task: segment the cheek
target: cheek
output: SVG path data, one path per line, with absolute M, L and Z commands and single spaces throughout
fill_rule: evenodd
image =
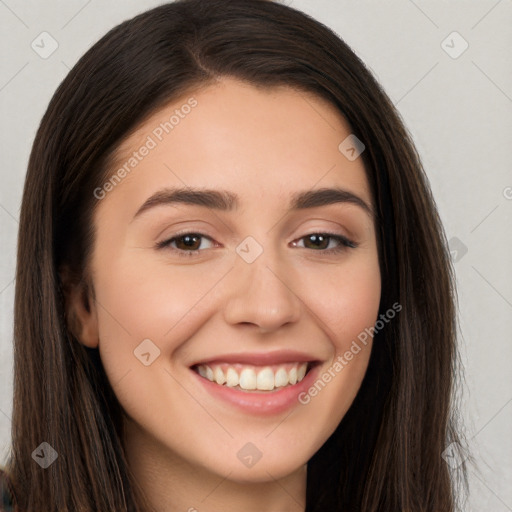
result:
M 372 347 L 372 338 L 369 334 L 378 317 L 381 289 L 379 265 L 376 256 L 358 260 L 337 271 L 332 270 L 303 278 L 303 293 L 309 298 L 308 305 L 330 342 L 331 358 L 322 368 L 313 385 L 299 399 L 308 412 L 309 417 L 313 418 L 318 435 L 316 439 L 318 449 L 334 431 L 353 402 L 358 392 L 367 369 Z
M 192 265 L 176 268 L 162 261 L 149 263 L 141 256 L 135 256 L 133 254 L 117 259 L 116 263 L 98 268 L 95 279 L 101 357 L 111 382 L 117 382 L 130 371 L 132 375 L 147 368 L 137 358 L 142 347 L 146 347 L 143 353 L 150 352 L 151 359 L 155 358 L 150 368 L 156 368 L 172 360 L 173 353 L 200 328 L 208 316 L 210 292 L 229 269 L 229 261 L 225 269 L 217 267 L 206 272 L 200 272 Z M 148 378 L 149 372 L 139 375 L 144 379 Z
M 320 325 L 325 331 L 337 352 L 345 350 L 358 335 L 366 329 L 374 325 L 378 315 L 381 293 L 381 279 L 377 256 L 368 255 L 368 258 L 360 258 L 338 268 L 326 269 L 320 272 L 303 274 L 302 283 L 303 294 L 309 307 L 315 315 Z
M 102 362 L 110 383 L 125 412 L 149 431 L 154 430 L 155 424 L 162 419 L 162 404 L 166 404 L 169 414 L 177 415 L 198 405 L 188 397 L 179 395 L 179 386 L 170 373 L 173 361 L 172 357 L 178 347 L 193 334 L 193 329 L 200 325 L 201 299 L 212 285 L 207 282 L 216 280 L 214 275 L 205 280 L 196 279 L 194 287 L 191 279 L 192 273 L 173 272 L 170 267 L 144 263 L 139 259 L 120 258 L 115 265 L 97 272 L 97 292 L 99 336 L 99 348 Z
M 200 273 L 192 265 L 175 268 L 160 261 L 149 263 L 141 258 L 122 258 L 111 271 L 105 268 L 100 276 L 98 273 L 98 300 L 104 307 L 100 309 L 103 326 L 109 326 L 122 331 L 134 341 L 142 336 L 169 339 L 169 331 L 197 308 L 201 301 L 223 273 L 216 268 Z

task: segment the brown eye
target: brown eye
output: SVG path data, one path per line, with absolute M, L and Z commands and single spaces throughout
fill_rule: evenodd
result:
M 312 234 L 304 237 L 305 243 L 306 248 L 320 249 L 327 249 L 329 245 L 330 239 L 331 237 L 321 234 Z M 312 247 L 308 247 L 308 242 L 312 242 Z
M 348 248 L 354 248 L 358 245 L 342 235 L 327 233 L 312 233 L 303 237 L 298 240 L 304 240 L 304 248 L 326 253 L 334 253 L 342 251 Z M 328 248 L 333 239 L 338 244 L 334 247 Z M 298 246 L 295 242 L 293 246 Z
M 195 234 L 187 234 L 175 238 L 176 242 L 176 247 L 181 250 L 197 250 L 201 244 L 201 235 Z
M 198 255 L 201 251 L 199 250 L 203 239 L 209 240 L 211 242 L 212 240 L 204 234 L 191 232 L 179 234 L 171 238 L 158 243 L 155 248 L 159 249 L 168 248 L 181 256 L 192 257 Z M 176 247 L 173 246 L 174 243 Z

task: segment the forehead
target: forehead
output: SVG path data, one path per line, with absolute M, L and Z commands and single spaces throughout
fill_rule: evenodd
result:
M 161 186 L 188 186 L 211 188 L 236 189 L 242 196 L 271 199 L 271 192 L 282 201 L 294 190 L 334 185 L 343 186 L 358 193 L 371 204 L 362 158 L 350 161 L 338 148 L 351 133 L 350 126 L 338 110 L 326 100 L 313 94 L 282 86 L 270 88 L 258 88 L 231 78 L 225 78 L 211 86 L 193 91 L 159 109 L 138 126 L 119 146 L 109 170 L 113 174 L 124 167 L 123 179 L 108 195 L 108 201 L 129 197 L 138 203 Z

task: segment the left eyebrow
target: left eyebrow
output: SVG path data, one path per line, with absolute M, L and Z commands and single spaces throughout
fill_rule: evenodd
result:
M 230 191 L 224 190 L 200 189 L 187 187 L 185 188 L 166 188 L 156 192 L 147 199 L 136 212 L 132 221 L 146 211 L 160 205 L 172 205 L 178 203 L 201 206 L 222 211 L 237 211 L 241 205 L 239 197 Z M 289 211 L 309 209 L 339 203 L 346 203 L 353 204 L 361 208 L 370 218 L 374 219 L 375 215 L 372 207 L 356 194 L 341 188 L 321 188 L 323 189 L 301 191 L 293 194 L 290 199 Z

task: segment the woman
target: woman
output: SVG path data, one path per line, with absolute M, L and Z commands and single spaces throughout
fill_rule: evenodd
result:
M 421 163 L 396 110 L 365 66 L 331 30 L 292 8 L 262 0 L 183 0 L 158 7 L 116 26 L 80 59 L 56 92 L 38 130 L 29 163 L 21 211 L 15 305 L 15 375 L 11 458 L 7 465 L 19 510 L 137 510 L 454 511 L 458 497 L 457 479 L 466 484 L 464 462 L 451 474 L 442 452 L 462 441 L 451 393 L 457 374 L 455 292 L 445 237 Z

